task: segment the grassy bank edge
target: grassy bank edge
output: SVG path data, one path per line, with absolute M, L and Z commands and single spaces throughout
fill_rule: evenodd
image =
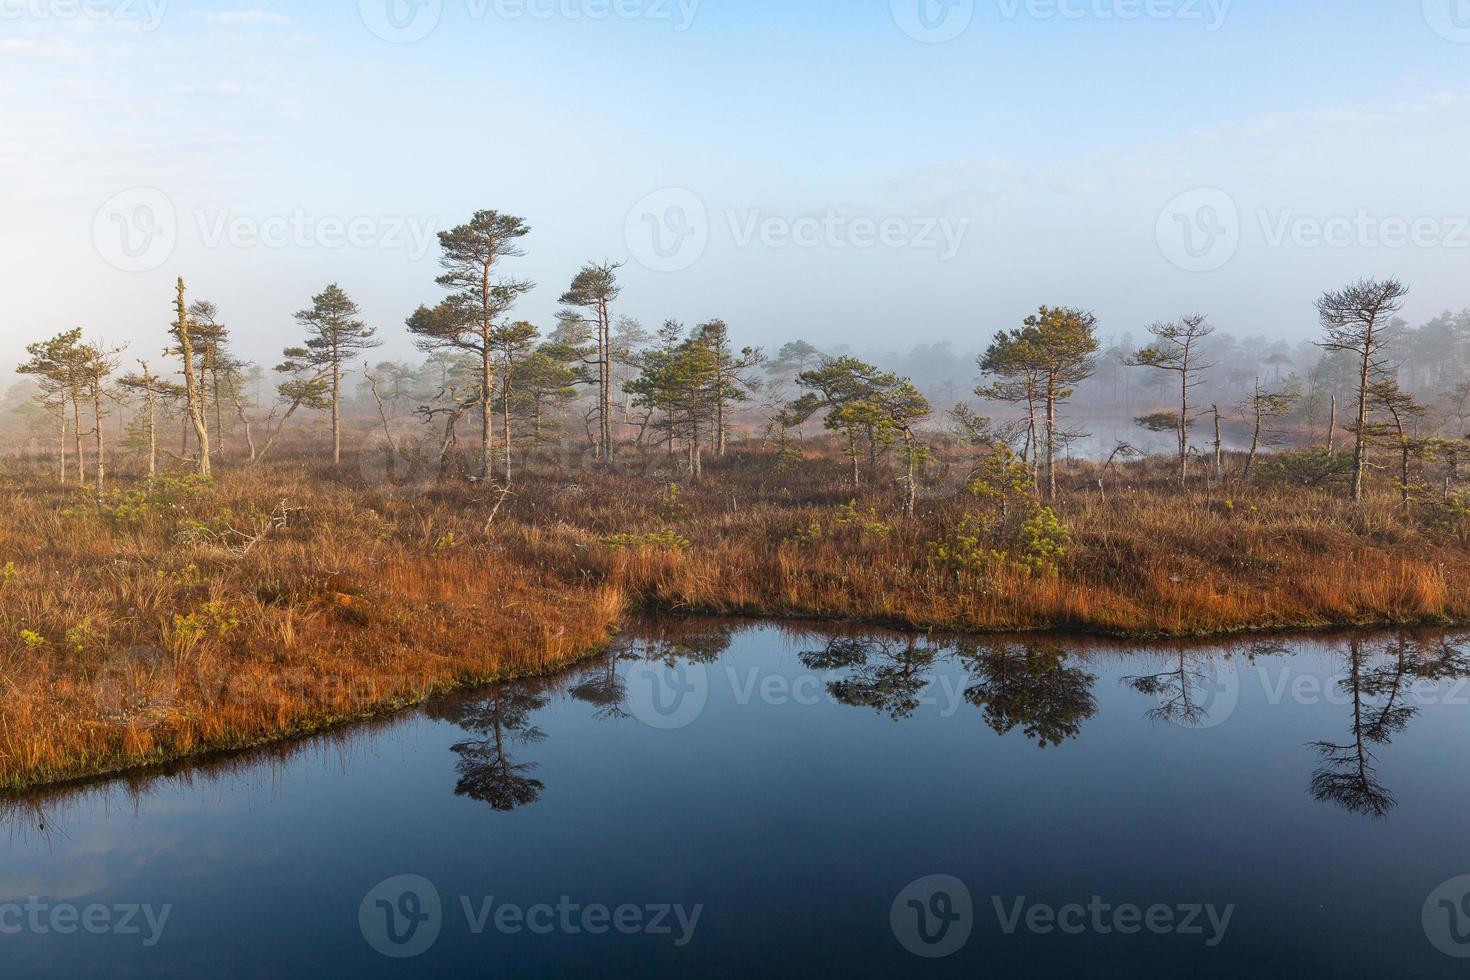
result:
M 154 757 L 39 778 L 0 781 L 0 800 L 21 799 L 38 791 L 63 791 L 83 788 L 127 777 L 167 774 L 182 766 L 297 742 L 401 714 L 447 695 L 511 682 L 558 675 L 606 653 L 631 618 L 662 616 L 691 618 L 705 616 L 773 623 L 841 624 L 969 636 L 1027 636 L 1048 635 L 1147 643 L 1223 640 L 1242 637 L 1301 636 L 1416 628 L 1470 628 L 1470 623 L 1443 617 L 1423 617 L 1411 620 L 1365 617 L 1350 621 L 1313 620 L 1298 622 L 1280 621 L 1192 631 L 1115 631 L 1073 624 L 1030 626 L 902 622 L 893 618 L 828 615 L 793 612 L 774 613 L 758 609 L 704 609 L 682 604 L 678 609 L 647 607 L 626 609 L 622 620 L 608 631 L 606 642 L 574 651 L 558 661 L 532 669 L 497 670 L 433 684 L 414 695 L 388 699 L 363 706 L 359 711 L 324 715 L 306 724 L 291 725 L 255 736 L 211 742 L 185 752 L 159 753 Z

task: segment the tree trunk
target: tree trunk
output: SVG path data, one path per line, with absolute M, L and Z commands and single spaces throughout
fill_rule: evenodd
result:
M 99 502 L 105 492 L 105 437 L 103 424 L 102 401 L 103 396 L 102 383 L 102 376 L 100 372 L 94 377 L 93 392 L 94 429 L 96 459 L 95 464 L 96 492 Z
M 1371 339 L 1366 342 L 1360 372 L 1360 380 L 1354 456 L 1351 500 L 1356 502 L 1362 499 L 1364 487 L 1364 476 L 1366 465 L 1366 443 L 1369 396 L 1369 382 L 1371 369 L 1373 345 Z
M 222 460 L 225 454 L 225 443 L 223 429 L 223 420 L 220 375 L 219 367 L 216 362 L 212 371 L 212 390 L 215 432 L 215 450 Z
M 510 487 L 512 480 L 512 457 L 511 408 L 511 383 L 510 364 L 508 360 L 506 374 L 502 384 L 502 412 L 503 422 L 502 435 L 504 458 L 504 470 L 506 487 Z
M 1335 454 L 1336 450 L 1337 419 L 1338 411 L 1338 401 L 1335 392 L 1331 398 L 1331 411 L 1328 435 L 1328 449 L 1329 455 Z
M 916 456 L 913 443 L 913 432 L 907 425 L 902 428 L 902 435 L 904 440 L 907 466 L 906 481 L 906 514 L 911 518 L 915 516 L 917 495 L 916 482 Z
M 332 367 L 332 420 L 333 442 L 333 458 L 334 466 L 340 466 L 341 460 L 341 419 L 340 400 L 341 372 L 339 355 L 334 352 Z
M 149 448 L 148 467 L 148 477 L 150 484 L 156 480 L 157 472 L 158 443 L 157 434 L 156 396 L 150 388 L 147 392 L 146 402 L 147 416 L 147 432 Z
M 287 423 L 300 406 L 300 402 L 296 401 L 290 406 L 277 427 L 268 437 L 266 443 L 252 462 L 253 466 L 263 462 L 276 443 Z
M 60 398 L 58 414 L 60 421 L 59 468 L 60 485 L 65 486 L 67 482 L 68 463 L 67 450 L 67 423 L 65 399 L 64 393 Z
M 78 480 L 80 486 L 85 486 L 87 481 L 83 442 L 83 432 L 81 428 L 81 416 L 78 391 L 74 387 L 71 396 L 73 415 L 73 432 L 74 448 L 78 469 Z
M 1259 388 L 1257 388 L 1257 399 L 1255 407 L 1255 419 L 1252 443 L 1245 470 L 1245 478 L 1249 480 L 1256 462 L 1262 428 L 1261 405 L 1259 399 Z
M 482 357 L 482 388 L 480 401 L 482 410 L 482 434 L 481 475 L 488 483 L 493 477 L 493 390 L 494 371 L 488 339 Z
M 1188 470 L 1188 439 L 1189 413 L 1188 394 L 1189 390 L 1188 379 L 1188 371 L 1186 367 L 1181 373 L 1181 408 L 1178 425 L 1179 477 L 1181 488 L 1187 484 Z
M 1033 484 L 1039 492 L 1041 482 L 1040 477 L 1040 453 L 1036 406 L 1034 401 L 1028 400 L 1028 433 L 1025 457 L 1030 466 Z
M 181 277 L 177 283 L 177 332 L 184 366 L 188 416 L 192 423 L 199 450 L 197 470 L 200 475 L 208 476 L 211 472 L 210 441 L 203 408 L 199 380 L 196 376 L 193 347 L 187 313 L 184 282 Z
M 244 432 L 250 455 L 250 464 L 254 464 L 259 456 L 253 435 L 252 423 L 246 413 L 238 392 L 232 392 L 232 398 L 239 418 L 244 428 Z
M 1223 445 L 1221 423 L 1221 416 L 1217 405 L 1211 405 L 1214 418 L 1214 454 L 1215 476 L 1218 482 L 1223 476 Z
M 610 309 L 605 301 L 599 301 L 597 308 L 599 336 L 599 436 L 601 444 L 599 455 L 602 463 L 606 465 L 612 463 L 613 453 L 611 412 L 612 396 L 611 317 Z
M 1053 389 L 1049 385 L 1046 400 L 1046 455 L 1046 498 L 1049 502 L 1055 500 L 1057 491 L 1055 439 L 1056 429 L 1056 402 Z

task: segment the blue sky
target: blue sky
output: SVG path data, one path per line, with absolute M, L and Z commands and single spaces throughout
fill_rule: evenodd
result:
M 629 260 L 622 311 L 646 323 L 724 317 L 747 342 L 773 346 L 795 336 L 878 351 L 945 339 L 968 351 L 1044 302 L 1092 307 L 1112 335 L 1190 310 L 1208 311 L 1223 329 L 1300 340 L 1313 335 L 1312 298 L 1359 274 L 1400 274 L 1413 285 L 1412 318 L 1470 306 L 1470 124 L 1470 5 L 1461 0 L 1028 0 L 974 0 L 973 11 L 930 6 L 931 23 L 969 25 L 951 41 L 928 44 L 904 32 L 921 0 L 618 0 L 627 16 L 590 17 L 606 0 L 438 0 L 421 38 L 394 44 L 372 33 L 390 0 L 208 3 L 106 0 L 77 17 L 74 0 L 0 0 L 0 266 L 5 298 L 0 357 L 18 359 L 24 339 L 75 325 L 156 358 L 175 275 L 221 305 L 246 355 L 269 365 L 296 335 L 291 315 L 328 281 L 340 281 L 391 341 L 385 355 L 407 354 L 401 321 L 419 303 L 437 300 L 432 234 L 486 207 L 522 214 L 535 229 L 517 271 L 541 284 L 519 312 L 549 329 L 559 294 L 583 260 Z M 642 207 L 666 230 L 699 226 L 692 250 L 664 263 L 639 240 Z M 890 226 L 891 241 L 874 244 L 853 221 Z M 347 225 L 358 229 L 347 244 L 331 237 Z

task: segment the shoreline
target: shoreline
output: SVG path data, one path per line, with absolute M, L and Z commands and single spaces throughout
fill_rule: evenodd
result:
M 351 715 L 325 716 L 319 721 L 235 742 L 213 744 L 147 761 L 112 766 L 77 775 L 0 786 L 0 803 L 24 803 L 36 797 L 67 794 L 134 779 L 166 778 L 216 762 L 227 762 L 272 749 L 289 747 L 359 727 L 390 721 L 440 698 L 531 680 L 558 677 L 607 653 L 630 624 L 618 624 L 604 643 L 537 670 L 521 670 L 470 678 L 436 686 L 420 696 L 380 702 Z M 1039 627 L 1031 629 L 922 627 L 909 623 L 873 619 L 745 613 L 716 614 L 693 611 L 644 610 L 631 615 L 631 624 L 663 618 L 690 621 L 701 619 L 730 621 L 751 625 L 845 626 L 935 634 L 941 637 L 1059 637 L 1120 643 L 1160 644 L 1172 641 L 1204 646 L 1246 637 L 1315 638 L 1404 630 L 1452 630 L 1470 626 L 1464 621 L 1326 623 L 1308 626 L 1261 626 L 1193 633 L 1124 633 L 1077 627 Z

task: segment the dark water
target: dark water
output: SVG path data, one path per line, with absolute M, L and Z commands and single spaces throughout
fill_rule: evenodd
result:
M 1467 750 L 1470 745 L 1470 643 L 1433 634 L 1151 650 L 1041 638 L 977 641 L 699 622 L 664 625 L 565 678 L 460 696 L 386 724 L 169 776 L 8 804 L 0 854 L 0 971 L 5 976 L 766 976 L 1156 976 L 1453 977 L 1469 971 L 1470 917 Z

